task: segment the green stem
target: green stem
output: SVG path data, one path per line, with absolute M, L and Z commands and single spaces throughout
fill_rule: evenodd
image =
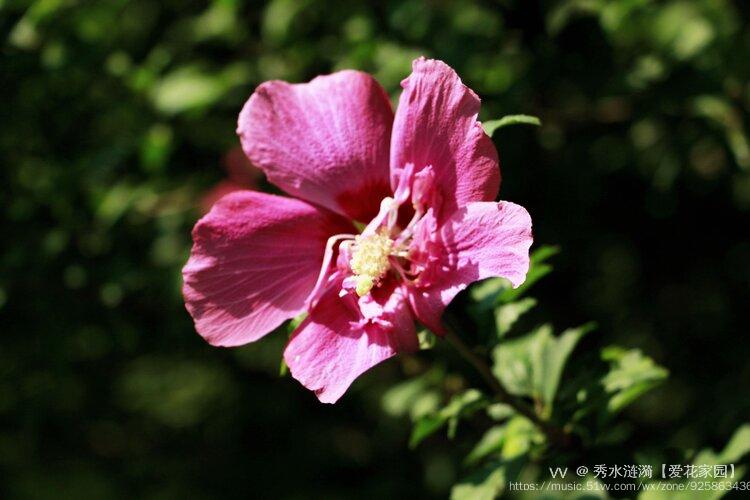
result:
M 562 446 L 569 446 L 572 437 L 566 432 L 540 417 L 532 408 L 523 401 L 510 394 L 495 376 L 487 362 L 470 348 L 460 337 L 456 332 L 452 320 L 446 316 L 446 332 L 444 336 L 448 342 L 452 344 L 463 358 L 471 364 L 479 373 L 495 395 L 498 401 L 509 406 L 535 424 L 547 437 L 549 442 Z

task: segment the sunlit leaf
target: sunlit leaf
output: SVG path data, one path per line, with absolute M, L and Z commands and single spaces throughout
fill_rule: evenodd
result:
M 533 347 L 532 362 L 534 373 L 534 385 L 546 409 L 550 411 L 556 394 L 565 365 L 572 351 L 583 336 L 594 329 L 594 324 L 590 323 L 577 328 L 568 329 L 556 338 L 552 336 L 549 330 L 540 330 L 540 334 Z
M 298 19 L 306 7 L 310 4 L 310 0 L 273 0 L 267 5 L 263 14 L 262 23 L 262 32 L 264 39 L 272 43 L 281 43 L 289 36 L 292 31 L 292 26 L 296 19 Z
M 506 483 L 506 475 L 505 470 L 502 464 L 498 462 L 486 465 L 482 468 L 454 486 L 451 492 L 450 500 L 494 500 L 504 490 Z
M 495 316 L 497 332 L 499 338 L 503 337 L 508 333 L 519 318 L 524 314 L 530 310 L 536 305 L 537 301 L 533 298 L 528 297 L 518 301 L 499 306 L 495 311 Z
M 432 386 L 442 378 L 442 371 L 438 369 L 433 369 L 426 373 L 395 385 L 386 391 L 382 397 L 381 402 L 383 410 L 389 415 L 395 417 L 400 417 L 408 415 L 414 420 L 436 411 L 439 404 L 439 394 Z
M 496 403 L 487 407 L 487 413 L 489 417 L 496 421 L 506 420 L 515 414 L 515 410 L 507 404 L 501 403 Z
M 425 415 L 420 418 L 415 422 L 410 439 L 410 447 L 415 447 L 425 439 L 439 430 L 445 425 L 449 425 L 452 428 L 451 435 L 455 430 L 458 420 L 462 417 L 468 416 L 480 409 L 487 406 L 488 402 L 484 395 L 479 391 L 475 389 L 469 389 L 454 396 L 447 405 L 433 414 Z
M 638 496 L 639 500 L 716 500 L 723 497 L 729 490 L 721 485 L 729 480 L 736 485 L 743 478 L 747 470 L 744 466 L 734 465 L 745 457 L 750 451 L 750 424 L 745 424 L 738 428 L 722 451 L 717 453 L 710 449 L 705 449 L 696 454 L 692 461 L 693 465 L 697 466 L 712 467 L 710 476 L 700 479 L 701 489 L 695 489 L 687 487 L 686 480 L 682 478 L 670 481 L 670 485 L 678 484 L 684 487 L 681 492 L 674 485 L 670 488 L 662 488 L 658 487 L 665 482 L 657 481 L 651 484 L 655 487 L 644 491 Z M 727 478 L 714 476 L 712 468 L 717 465 L 727 465 Z M 734 468 L 733 475 L 730 466 Z
M 505 425 L 497 425 L 492 427 L 484 434 L 464 460 L 465 465 L 474 465 L 487 456 L 501 450 L 504 442 L 505 434 Z
M 503 303 L 507 303 L 515 300 L 522 295 L 537 282 L 552 271 L 552 266 L 546 263 L 549 258 L 559 253 L 560 248 L 556 246 L 544 246 L 532 252 L 530 259 L 530 268 L 525 281 L 522 285 L 515 289 L 509 287 L 504 289 L 499 295 L 498 300 Z
M 544 437 L 534 424 L 524 417 L 520 416 L 516 416 L 511 419 L 505 427 L 501 454 L 503 459 L 514 459 L 526 454 L 531 449 L 534 444 L 542 444 L 544 441 Z
M 470 294 L 475 303 L 472 308 L 477 312 L 481 313 L 492 310 L 499 304 L 505 304 L 515 301 L 544 276 L 552 272 L 552 266 L 545 262 L 559 252 L 559 247 L 545 245 L 532 252 L 530 256 L 530 268 L 525 281 L 520 287 L 513 289 L 510 282 L 504 278 L 490 278 L 482 281 L 471 287 Z
M 737 429 L 724 449 L 717 458 L 718 462 L 728 464 L 738 461 L 750 452 L 750 424 L 746 423 Z M 697 457 L 695 463 L 703 463 L 699 461 L 700 457 Z
M 518 125 L 526 125 L 541 126 L 541 122 L 538 117 L 520 114 L 518 115 L 509 115 L 499 119 L 487 121 L 482 124 L 484 129 L 485 133 L 491 137 L 498 129 L 509 126 Z
M 447 419 L 442 418 L 439 414 L 435 414 L 431 415 L 426 415 L 417 420 L 412 429 L 409 445 L 412 449 L 419 445 L 422 441 L 442 428 L 447 423 Z
M 668 375 L 668 371 L 654 362 L 651 358 L 644 356 L 639 349 L 628 350 L 615 346 L 611 346 L 602 350 L 602 359 L 611 363 L 611 369 L 602 380 L 605 390 L 610 396 L 607 408 L 610 414 L 616 414 L 666 379 Z
M 181 67 L 169 73 L 156 82 L 151 91 L 151 98 L 156 109 L 165 114 L 170 115 L 209 106 L 217 102 L 233 87 L 246 81 L 249 76 L 249 67 L 244 64 L 237 64 L 223 68 L 220 72 L 213 72 L 202 68 L 198 65 L 194 64 Z
M 566 331 L 558 337 L 553 336 L 551 325 L 543 325 L 531 333 L 521 337 L 502 341 L 493 351 L 494 364 L 493 371 L 509 392 L 516 395 L 532 397 L 542 406 L 545 416 L 549 416 L 566 362 L 581 337 L 593 329 L 592 323 Z
M 532 346 L 542 330 L 548 330 L 551 334 L 551 326 L 545 325 L 534 332 L 521 337 L 503 341 L 493 350 L 493 372 L 511 394 L 522 396 L 534 396 L 534 389 L 532 359 Z

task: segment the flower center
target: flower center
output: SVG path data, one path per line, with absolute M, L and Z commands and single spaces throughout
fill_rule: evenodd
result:
M 389 257 L 393 248 L 394 241 L 383 232 L 366 236 L 360 235 L 355 238 L 350 264 L 350 268 L 356 278 L 355 291 L 360 296 L 365 296 L 370 291 L 390 268 Z

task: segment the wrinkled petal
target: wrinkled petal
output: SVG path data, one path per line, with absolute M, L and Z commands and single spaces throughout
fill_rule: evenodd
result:
M 188 310 L 194 319 L 197 331 L 213 346 L 236 346 L 257 340 L 286 320 L 304 311 L 305 300 L 315 284 L 322 261 L 327 240 L 332 234 L 352 231 L 351 224 L 335 214 L 298 200 L 250 191 L 238 191 L 225 196 L 193 228 L 193 245 L 190 257 L 183 270 L 183 292 Z
M 491 277 L 505 277 L 517 288 L 524 282 L 529 268 L 529 249 L 533 240 L 531 219 L 524 207 L 508 202 L 473 202 L 456 212 L 443 223 L 436 238 L 426 241 L 428 231 L 415 233 L 415 245 L 423 254 L 422 259 L 427 263 L 424 278 L 426 286 L 409 287 L 409 300 L 415 315 L 421 322 L 437 333 L 442 333 L 441 314 L 457 293 L 475 281 Z M 426 227 L 435 226 L 430 220 L 425 219 Z M 426 247 L 427 251 L 420 250 Z
M 319 77 L 306 84 L 291 84 L 279 81 L 266 82 L 259 86 L 247 102 L 240 115 L 237 130 L 244 150 L 251 161 L 265 171 L 269 180 L 290 194 L 325 207 L 357 220 L 366 222 L 377 214 L 380 200 L 389 195 L 389 145 L 393 114 L 387 95 L 371 76 L 358 71 L 343 71 Z
M 418 344 L 413 321 L 401 288 L 397 287 L 390 292 L 376 298 L 364 308 L 364 316 L 360 311 L 355 298 L 351 294 L 340 297 L 335 293 L 330 293 L 323 297 L 294 333 L 284 353 L 284 358 L 293 377 L 309 389 L 313 391 L 321 402 L 334 403 L 341 397 L 356 378 L 370 368 L 400 352 L 418 350 Z
M 421 58 L 414 61 L 412 74 L 402 82 L 403 89 L 395 117 L 391 148 L 391 166 L 392 172 L 412 162 L 418 171 L 432 165 L 436 178 L 436 186 L 440 191 L 443 204 L 439 217 L 450 215 L 457 208 L 471 201 L 492 201 L 497 197 L 500 181 L 500 174 L 497 152 L 491 140 L 484 132 L 477 118 L 480 107 L 480 101 L 476 94 L 462 83 L 455 71 L 441 61 Z M 392 173 L 391 184 L 395 189 L 397 180 Z

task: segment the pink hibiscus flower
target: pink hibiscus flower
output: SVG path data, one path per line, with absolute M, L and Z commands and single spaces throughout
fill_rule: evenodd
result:
M 524 281 L 529 265 L 528 251 L 532 241 L 530 216 L 523 207 L 507 202 L 496 202 L 501 177 L 496 149 L 477 120 L 480 101 L 449 66 L 440 61 L 421 58 L 413 62 L 413 72 L 405 81 L 395 117 L 386 93 L 370 75 L 355 71 L 342 71 L 298 85 L 273 80 L 259 86 L 239 115 L 238 132 L 247 158 L 265 172 L 269 180 L 294 198 L 249 191 L 234 192 L 221 199 L 194 227 L 192 253 L 183 270 L 185 301 L 199 333 L 213 346 L 237 346 L 258 340 L 287 320 L 307 311 L 307 316 L 293 333 L 283 355 L 292 375 L 323 402 L 335 403 L 360 374 L 396 353 L 418 350 L 415 319 L 440 335 L 442 313 L 457 293 L 474 281 L 493 276 L 505 277 L 516 287 Z

